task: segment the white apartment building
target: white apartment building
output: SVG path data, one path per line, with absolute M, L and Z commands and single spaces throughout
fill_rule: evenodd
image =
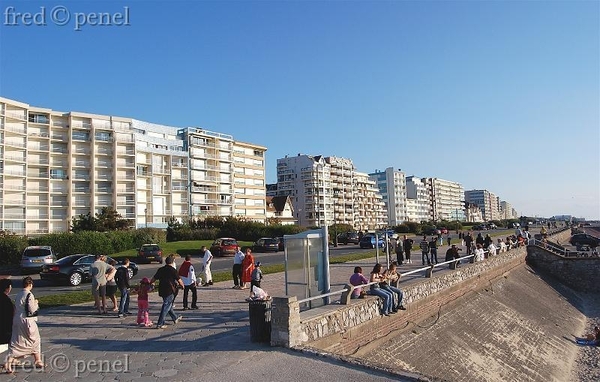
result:
M 355 192 L 355 219 L 354 228 L 361 231 L 372 231 L 384 228 L 388 226 L 388 218 L 383 199 L 374 181 L 370 179 L 368 173 L 355 172 L 356 185 Z
M 517 212 L 516 211 L 509 202 L 505 201 L 501 201 L 500 204 L 500 218 L 503 219 L 514 219 L 518 218 Z
M 382 171 L 377 171 L 369 174 L 369 178 L 375 182 L 383 199 L 384 205 L 387 212 L 388 219 L 387 226 L 394 226 L 399 225 L 408 220 L 407 209 L 406 178 L 404 172 L 398 170 L 394 170 L 393 167 L 389 167 Z
M 356 229 L 374 229 L 380 223 L 383 207 L 382 199 L 377 199 L 378 192 L 372 193 L 376 189 L 373 182 L 363 178 L 361 173 L 357 181 L 357 173 L 351 160 L 346 158 L 300 155 L 277 159 L 277 189 L 269 192 L 278 196 L 290 196 L 298 224 L 304 227 L 330 225 L 334 223 L 351 225 Z
M 460 183 L 445 180 L 437 178 L 425 178 L 423 181 L 429 190 L 431 213 L 432 221 L 439 221 L 443 220 L 452 221 L 458 220 L 465 221 L 464 206 L 464 189 Z
M 59 112 L 0 97 L 0 229 L 21 234 L 37 234 L 69 230 L 72 219 L 87 213 L 95 214 L 105 207 L 113 208 L 131 222 L 132 226 L 165 227 L 170 216 L 182 219 L 194 214 L 236 215 L 264 221 L 266 212 L 264 197 L 264 157 L 265 147 L 233 141 L 233 137 L 194 128 L 181 129 L 120 117 L 74 112 Z M 196 183 L 190 179 L 191 162 L 206 166 L 203 178 L 195 171 Z M 190 144 L 191 137 L 210 137 L 208 148 L 196 143 Z M 235 208 L 238 204 L 250 207 Z
M 420 178 L 414 176 L 406 177 L 407 209 L 407 221 L 415 222 L 430 221 L 432 218 L 429 190 L 425 182 Z
M 498 220 L 500 217 L 498 197 L 490 191 L 486 190 L 470 190 L 465 192 L 465 201 L 477 205 L 481 211 L 482 215 L 484 221 Z

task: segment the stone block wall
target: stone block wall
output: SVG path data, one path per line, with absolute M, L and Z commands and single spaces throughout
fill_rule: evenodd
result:
M 577 257 L 564 257 L 537 246 L 528 246 L 527 263 L 533 268 L 551 276 L 559 280 L 566 285 L 578 291 L 591 292 L 600 292 L 600 257 L 594 257 L 587 258 Z
M 351 343 L 353 338 L 362 341 L 363 334 L 377 329 L 382 318 L 379 313 L 379 298 L 369 296 L 364 299 L 352 300 L 350 304 L 329 306 L 329 310 L 317 315 L 312 311 L 300 312 L 297 308 L 297 302 L 282 301 L 289 298 L 275 299 L 272 314 L 272 345 L 292 347 L 308 343 L 315 344 L 321 349 L 341 343 Z M 526 248 L 522 247 L 487 259 L 485 261 L 472 264 L 462 264 L 461 267 L 451 272 L 440 273 L 415 284 L 401 288 L 404 293 L 404 300 L 407 310 L 393 317 L 393 321 L 386 321 L 385 326 L 390 330 L 407 325 L 408 320 L 415 321 L 423 319 L 435 314 L 441 306 L 471 291 L 485 287 L 489 282 L 525 261 Z M 293 317 L 279 317 L 287 314 L 293 315 Z

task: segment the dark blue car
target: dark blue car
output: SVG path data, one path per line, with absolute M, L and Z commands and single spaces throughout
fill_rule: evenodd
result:
M 385 242 L 384 237 L 379 236 L 377 240 L 375 235 L 371 234 L 367 234 L 362 237 L 359 243 L 360 248 L 370 248 L 372 249 L 376 248 L 376 243 L 378 243 L 377 247 L 381 248 L 385 248 Z

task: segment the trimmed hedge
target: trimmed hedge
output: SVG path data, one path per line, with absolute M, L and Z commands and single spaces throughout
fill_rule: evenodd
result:
M 89 231 L 55 233 L 27 239 L 25 236 L 9 235 L 0 236 L 0 265 L 14 265 L 19 264 L 23 250 L 28 246 L 51 246 L 59 258 L 72 254 L 83 253 L 96 254 L 101 253 L 110 254 L 134 248 L 139 248 L 142 244 L 151 243 L 159 244 L 166 242 L 166 232 L 160 229 L 150 228 L 143 228 L 138 230 L 101 232 Z

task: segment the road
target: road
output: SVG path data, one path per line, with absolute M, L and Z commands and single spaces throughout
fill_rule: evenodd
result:
M 40 280 L 39 274 L 33 274 L 32 277 L 35 281 L 34 295 L 38 296 L 42 296 L 90 289 L 90 283 L 83 283 L 78 286 L 60 285 L 56 285 L 44 280 Z M 255 260 L 260 261 L 263 265 L 284 264 L 284 251 L 274 253 L 254 253 Z M 338 247 L 330 247 L 330 257 L 336 257 L 356 253 L 370 251 L 370 249 L 360 249 L 358 245 L 351 244 L 347 245 L 340 244 Z M 139 270 L 138 274 L 132 279 L 132 284 L 136 284 L 144 277 L 151 278 L 161 265 L 155 263 L 150 264 L 138 264 Z M 232 256 L 223 258 L 215 257 L 213 261 L 211 270 L 214 272 L 231 271 L 233 260 Z M 488 233 L 492 236 L 505 237 L 514 233 L 514 229 L 498 229 L 494 230 L 482 231 L 483 236 Z M 14 282 L 18 283 L 20 276 L 13 274 L 13 290 L 10 294 L 13 298 L 20 289 Z M 420 238 L 410 234 L 415 242 L 413 248 L 417 249 Z M 192 262 L 197 265 L 201 264 L 201 259 L 197 257 L 193 257 Z M 451 232 L 451 237 L 455 240 L 459 237 L 455 232 Z M 176 259 L 177 266 L 182 263 L 182 259 Z M 533 233 L 539 232 L 539 229 L 530 231 Z M 199 266 L 197 266 L 197 274 L 199 274 Z M 474 232 L 475 237 L 478 232 Z

